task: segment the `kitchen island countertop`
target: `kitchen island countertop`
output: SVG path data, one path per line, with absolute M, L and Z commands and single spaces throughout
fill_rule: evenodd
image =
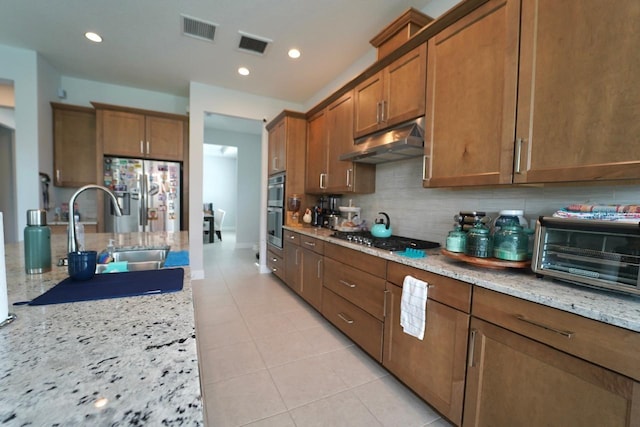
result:
M 640 333 L 640 297 L 627 296 L 580 286 L 554 280 L 538 278 L 529 270 L 517 270 L 513 269 L 497 270 L 478 267 L 448 258 L 441 254 L 440 249 L 427 250 L 425 258 L 407 258 L 388 251 L 353 243 L 330 236 L 334 230 L 323 228 L 285 226 L 288 230 L 301 233 L 389 260 L 421 269 L 526 300 L 634 331 Z
M 52 240 L 52 271 L 41 275 L 28 275 L 24 273 L 23 243 L 14 243 L 5 245 L 6 255 L 9 311 L 17 315 L 17 320 L 0 329 L 0 424 L 9 426 L 26 425 L 163 425 L 198 426 L 203 424 L 203 419 L 195 336 L 191 286 L 188 267 L 185 267 L 184 287 L 182 291 L 164 294 L 41 306 L 11 305 L 16 302 L 32 300 L 68 276 L 65 267 L 57 267 L 55 261 L 66 256 L 66 235 L 53 235 Z M 87 248 L 100 250 L 106 248 L 109 238 L 116 237 L 116 246 L 162 245 L 169 244 L 173 252 L 188 248 L 187 232 L 168 233 L 86 234 Z

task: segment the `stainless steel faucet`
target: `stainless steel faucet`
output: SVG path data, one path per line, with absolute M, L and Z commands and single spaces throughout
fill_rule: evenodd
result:
M 75 227 L 75 216 L 74 209 L 75 201 L 79 194 L 88 189 L 93 189 L 91 188 L 102 190 L 107 193 L 110 197 L 114 207 L 115 216 L 122 216 L 122 213 L 118 204 L 116 196 L 108 188 L 94 184 L 89 184 L 78 189 L 71 197 L 69 203 L 69 212 L 68 235 L 68 253 L 75 252 L 78 250 L 78 245 Z

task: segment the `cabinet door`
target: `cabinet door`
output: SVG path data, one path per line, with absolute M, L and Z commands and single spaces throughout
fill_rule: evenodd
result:
M 324 192 L 327 186 L 327 169 L 326 136 L 326 114 L 324 110 L 308 120 L 307 135 L 306 170 L 306 180 L 305 189 L 307 193 L 320 193 Z
M 492 0 L 487 3 L 430 39 L 428 45 L 427 96 L 425 140 L 425 169 L 422 184 L 426 187 L 504 184 L 512 182 L 518 64 L 519 1 L 509 0 Z
M 53 134 L 54 150 L 54 185 L 62 187 L 78 187 L 96 183 L 96 118 L 94 109 L 80 107 L 64 107 L 53 104 L 53 124 L 54 130 Z
M 355 103 L 354 128 L 354 135 L 356 138 L 374 132 L 379 128 L 379 124 L 381 120 L 381 102 L 383 98 L 384 90 L 384 77 L 383 70 L 356 86 L 354 91 Z
M 640 41 L 640 3 L 634 0 L 617 0 L 614 6 L 606 1 L 580 2 L 545 1 L 522 2 L 522 33 L 517 135 L 519 157 L 516 162 L 515 182 L 584 181 L 631 178 L 636 179 L 640 176 L 640 145 L 637 140 L 640 130 L 640 80 L 638 76 L 640 57 L 637 52 Z
M 463 426 L 535 425 L 580 426 L 626 426 L 637 425 L 637 419 L 632 419 L 637 410 L 640 385 L 632 380 L 608 370 L 473 317 L 471 322 L 470 361 L 468 366 Z
M 184 121 L 162 117 L 146 116 L 146 145 L 145 149 L 146 157 L 154 159 L 183 161 L 184 127 Z
M 122 111 L 108 110 L 99 110 L 98 113 L 101 118 L 101 125 L 103 149 L 104 154 L 111 155 L 118 155 L 136 157 L 142 157 L 145 153 L 145 115 L 137 114 Z
M 269 131 L 269 145 L 268 149 L 269 157 L 269 175 L 285 171 L 286 160 L 285 119 L 283 119 Z
M 328 165 L 327 170 L 327 192 L 333 192 L 340 193 L 353 191 L 353 166 L 352 162 L 339 160 L 340 155 L 354 150 L 353 125 L 353 92 L 349 92 L 327 107 L 327 119 L 326 133 Z
M 400 123 L 421 116 L 425 114 L 425 99 L 427 56 L 427 45 L 424 44 L 395 61 L 386 69 L 385 93 L 383 108 L 384 115 L 382 119 L 386 126 Z
M 300 247 L 294 244 L 285 241 L 284 246 L 285 282 L 292 290 L 299 294 L 301 293 L 302 273 L 302 257 L 301 253 L 302 251 Z
M 302 250 L 302 273 L 301 296 L 317 310 L 321 310 L 323 278 L 323 256 L 316 253 L 310 250 Z
M 383 365 L 431 405 L 456 424 L 460 425 L 462 417 L 466 362 L 469 315 L 429 299 L 426 310 L 427 315 L 424 339 L 422 340 L 404 333 L 400 324 L 400 303 L 402 295 L 402 288 L 387 282 L 386 304 L 387 310 L 384 325 Z

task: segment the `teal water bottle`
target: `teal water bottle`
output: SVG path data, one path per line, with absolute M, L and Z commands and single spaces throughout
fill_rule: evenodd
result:
M 27 274 L 40 274 L 51 271 L 51 231 L 46 222 L 46 211 L 42 210 L 27 210 L 27 225 L 24 230 L 24 249 L 25 269 Z

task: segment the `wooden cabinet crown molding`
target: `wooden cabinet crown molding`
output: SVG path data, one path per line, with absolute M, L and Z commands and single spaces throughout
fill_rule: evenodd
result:
M 267 123 L 265 127 L 267 131 L 269 131 L 280 122 L 283 118 L 287 117 L 298 118 L 306 120 L 308 116 L 304 113 L 290 110 L 284 110 L 280 113 L 268 123 Z
M 441 31 L 465 16 L 489 0 L 466 0 L 462 1 L 438 18 L 432 21 L 415 34 L 408 40 L 391 53 L 377 61 L 360 74 L 313 107 L 306 114 L 306 118 L 309 119 L 335 101 L 347 92 L 353 89 L 359 84 L 368 79 L 396 60 L 422 44 L 426 43 L 429 39 Z
M 152 116 L 168 118 L 188 122 L 190 116 L 185 115 L 148 110 L 130 107 L 121 106 L 101 103 L 92 101 L 91 104 L 96 108 L 94 109 L 112 110 L 127 112 L 132 113 Z

